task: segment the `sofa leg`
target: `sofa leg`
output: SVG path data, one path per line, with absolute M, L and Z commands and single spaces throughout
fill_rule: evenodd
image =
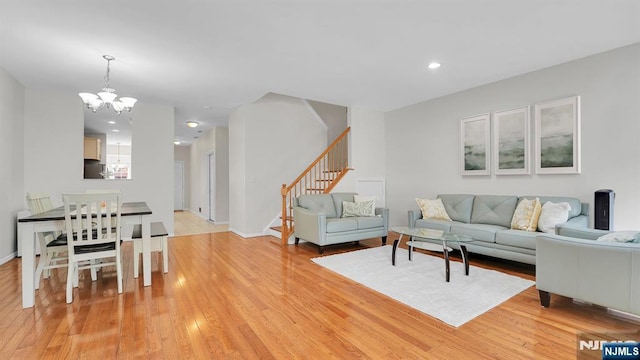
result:
M 384 236 L 380 239 L 382 240 L 382 244 L 383 246 L 386 245 L 387 237 L 388 236 Z
M 319 254 L 323 254 L 324 252 L 324 246 L 319 246 L 318 250 Z
M 295 245 L 298 245 L 299 243 L 300 238 L 299 237 L 295 237 Z
M 539 291 L 540 302 L 543 307 L 548 308 L 550 305 L 550 293 L 546 291 L 540 290 Z

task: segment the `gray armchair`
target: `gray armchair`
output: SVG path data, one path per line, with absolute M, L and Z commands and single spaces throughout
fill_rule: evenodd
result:
M 302 195 L 294 199 L 293 213 L 294 217 L 294 229 L 295 243 L 298 244 L 300 239 L 319 245 L 319 252 L 322 254 L 326 245 L 351 242 L 367 239 L 381 237 L 382 245 L 386 244 L 386 240 L 388 232 L 388 208 L 375 208 L 375 216 L 349 217 L 341 217 L 343 212 L 342 201 L 353 202 L 355 193 L 331 193 L 329 194 L 314 194 Z

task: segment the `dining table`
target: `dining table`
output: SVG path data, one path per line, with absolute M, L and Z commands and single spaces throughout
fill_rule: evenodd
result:
M 65 231 L 65 216 L 64 207 L 61 206 L 50 210 L 18 219 L 18 238 L 21 243 L 22 261 L 22 302 L 23 308 L 33 307 L 35 302 L 35 282 L 41 279 L 35 279 L 36 259 L 36 246 L 37 234 L 41 232 L 58 231 Z M 142 235 L 143 275 L 143 286 L 151 286 L 151 218 L 152 212 L 146 202 L 123 202 L 121 206 L 121 218 L 122 226 L 133 225 L 141 225 Z

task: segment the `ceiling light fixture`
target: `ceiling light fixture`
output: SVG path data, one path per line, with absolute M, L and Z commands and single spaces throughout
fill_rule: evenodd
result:
M 440 67 L 441 65 L 440 63 L 436 62 L 431 62 L 428 66 L 428 68 L 434 70 L 432 69 L 436 69 Z
M 197 127 L 200 124 L 197 122 L 193 121 L 189 121 L 186 123 L 188 127 L 193 128 Z
M 176 145 L 179 145 L 181 142 L 178 140 L 174 140 L 174 142 L 172 142 Z
M 110 55 L 103 55 L 103 57 L 107 62 L 107 67 L 106 74 L 104 78 L 105 82 L 105 87 L 96 95 L 92 93 L 79 93 L 79 94 L 87 108 L 93 111 L 94 113 L 106 106 L 108 108 L 112 108 L 118 115 L 124 110 L 131 111 L 134 105 L 137 101 L 137 99 L 129 97 L 122 97 L 118 99 L 114 89 L 110 85 L 110 62 L 116 59 Z

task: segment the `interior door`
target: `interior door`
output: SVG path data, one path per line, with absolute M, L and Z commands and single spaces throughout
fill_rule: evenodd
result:
M 174 164 L 174 211 L 180 211 L 184 209 L 184 161 L 175 161 Z

